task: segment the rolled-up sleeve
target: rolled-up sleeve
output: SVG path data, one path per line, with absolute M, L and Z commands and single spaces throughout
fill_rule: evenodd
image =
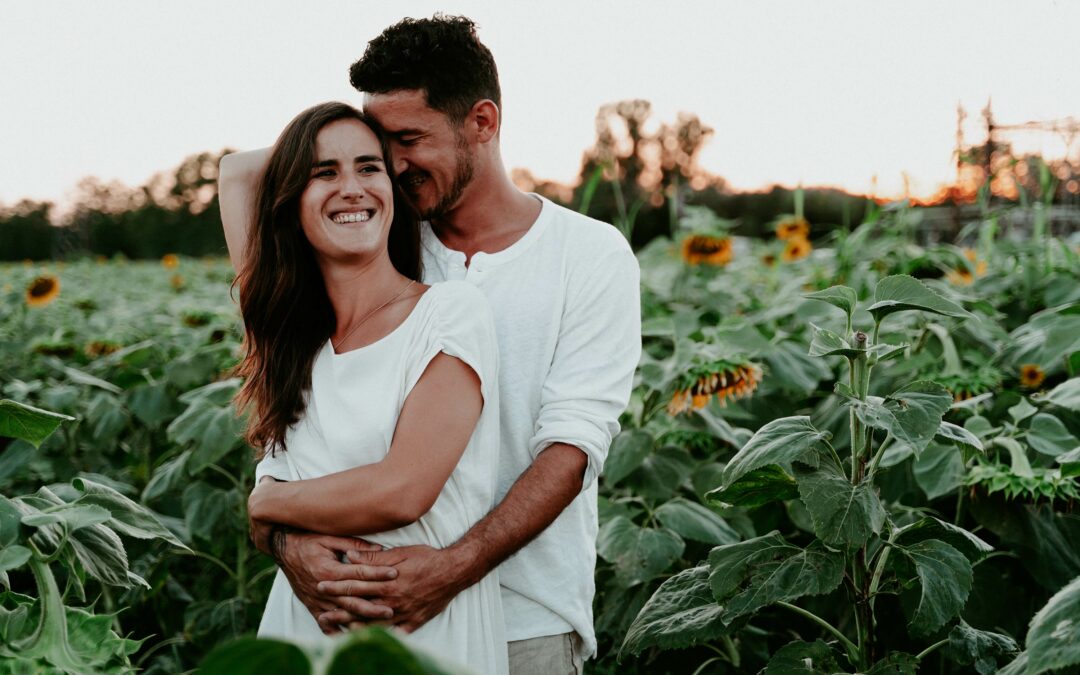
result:
M 255 481 L 256 486 L 264 476 L 270 476 L 280 481 L 289 481 L 297 479 L 285 454 L 287 453 L 279 450 L 274 453 L 267 452 L 261 460 L 256 464 Z
M 533 458 L 553 443 L 564 443 L 580 448 L 589 460 L 581 489 L 588 489 L 602 469 L 612 439 L 619 431 L 619 417 L 628 404 L 635 370 L 641 353 L 639 265 L 630 248 L 623 246 L 592 264 L 580 280 L 570 280 L 560 328 L 551 367 L 542 389 L 541 407 L 529 446 Z

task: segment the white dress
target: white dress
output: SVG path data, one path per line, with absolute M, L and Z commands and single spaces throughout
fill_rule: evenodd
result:
M 287 451 L 263 460 L 259 473 L 288 474 L 294 479 L 312 478 L 380 461 L 387 454 L 403 403 L 431 360 L 441 351 L 460 359 L 478 373 L 484 404 L 480 420 L 462 456 L 430 511 L 412 525 L 363 537 L 386 548 L 420 544 L 442 549 L 454 543 L 493 507 L 496 495 L 499 447 L 498 349 L 491 310 L 484 295 L 468 282 L 435 283 L 420 299 L 406 320 L 387 336 L 368 346 L 337 355 L 329 341 L 316 357 L 312 373 L 312 386 L 303 418 L 287 432 Z M 481 675 L 508 673 L 506 645 L 497 571 L 455 597 L 444 611 L 412 634 L 402 636 L 405 641 Z M 296 598 L 284 574 L 278 570 L 258 632 L 259 637 L 274 637 L 309 643 L 328 640 L 304 605 Z

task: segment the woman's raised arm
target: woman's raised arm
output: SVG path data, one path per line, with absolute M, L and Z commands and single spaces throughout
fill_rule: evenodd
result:
M 440 352 L 432 360 L 404 403 L 387 456 L 382 461 L 317 478 L 281 483 L 268 482 L 258 485 L 249 498 L 249 514 L 255 520 L 333 535 L 362 535 L 392 530 L 416 521 L 431 508 L 461 457 L 478 422 L 484 405 L 479 376 L 464 361 Z
M 257 150 L 234 153 L 222 157 L 219 164 L 218 192 L 221 217 L 230 258 L 235 271 L 239 272 L 243 264 L 248 238 L 255 212 L 254 203 L 260 179 L 265 171 L 271 152 L 271 147 Z

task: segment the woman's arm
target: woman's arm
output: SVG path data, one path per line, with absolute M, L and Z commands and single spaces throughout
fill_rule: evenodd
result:
M 268 481 L 257 486 L 249 498 L 249 513 L 253 519 L 332 535 L 362 535 L 395 529 L 416 521 L 431 508 L 458 462 L 479 420 L 483 405 L 479 376 L 461 360 L 440 352 L 432 360 L 404 403 L 387 456 L 382 461 L 313 479 L 279 483 Z
M 230 258 L 235 271 L 239 272 L 244 260 L 248 237 L 254 216 L 254 201 L 259 182 L 266 168 L 271 152 L 271 147 L 262 149 L 229 154 L 220 159 L 218 184 L 220 212 Z

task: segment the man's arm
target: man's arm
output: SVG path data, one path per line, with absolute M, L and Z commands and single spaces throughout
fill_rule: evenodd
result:
M 356 565 L 351 572 L 357 577 L 319 583 L 316 590 L 324 597 L 331 597 L 340 608 L 326 612 L 316 618 L 325 632 L 339 625 L 359 626 L 357 620 L 382 619 L 371 612 L 374 606 L 381 614 L 388 605 L 393 611 L 393 623 L 410 633 L 441 612 L 457 594 L 474 584 L 545 530 L 580 493 L 587 464 L 585 453 L 573 446 L 557 442 L 544 450 L 518 479 L 501 502 L 452 546 L 441 550 L 423 546 L 402 547 L 386 551 L 350 550 L 347 558 Z M 373 580 L 373 572 L 388 565 L 396 569 L 398 582 Z M 378 598 L 376 606 L 364 596 Z
M 640 308 L 637 261 L 627 247 L 593 268 L 597 272 L 573 288 L 552 367 L 544 384 L 543 401 L 531 443 L 534 460 L 528 469 L 520 476 L 500 504 L 452 546 L 441 551 L 420 547 L 408 547 L 382 552 L 354 552 L 347 555 L 358 564 L 357 573 L 367 575 L 367 565 L 394 565 L 400 574 L 395 581 L 383 583 L 355 580 L 322 583 L 318 589 L 330 595 L 369 597 L 394 608 L 394 622 L 411 631 L 441 611 L 457 593 L 470 586 L 545 530 L 585 487 L 589 486 L 602 467 L 612 435 L 616 432 L 618 415 L 625 408 L 640 350 Z M 352 619 L 345 610 L 326 613 L 319 623 L 344 623 Z M 364 618 L 361 606 L 345 596 L 334 602 Z
M 220 159 L 218 185 L 220 212 L 230 258 L 235 271 L 240 272 L 244 261 L 248 237 L 254 218 L 254 202 L 259 183 L 266 168 L 272 148 L 262 149 L 226 155 Z

